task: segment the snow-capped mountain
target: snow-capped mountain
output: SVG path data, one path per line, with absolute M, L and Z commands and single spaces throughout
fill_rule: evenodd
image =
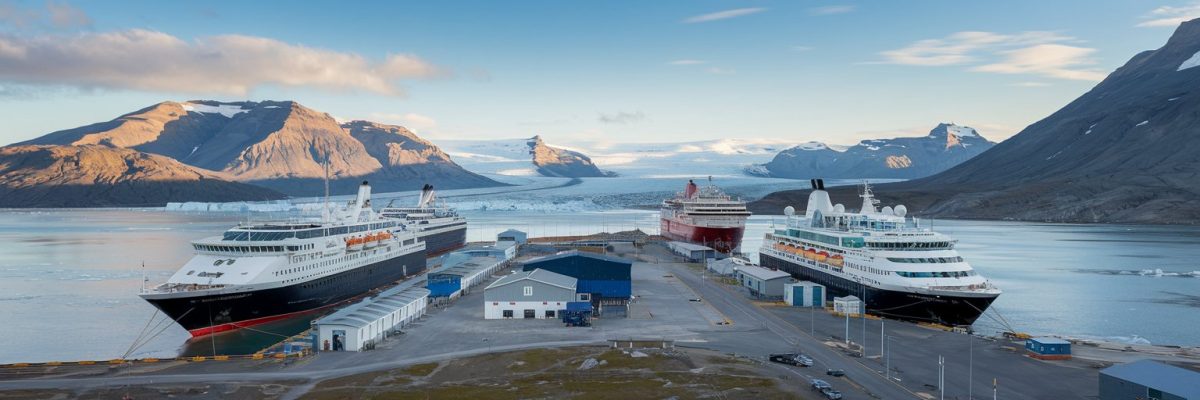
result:
M 370 180 L 379 191 L 413 190 L 428 182 L 444 188 L 490 186 L 498 183 L 465 170 L 456 164 L 441 150 L 402 127 L 359 121 L 340 124 L 328 114 L 313 110 L 291 101 L 236 102 L 228 103 L 209 101 L 172 102 L 168 101 L 104 122 L 52 133 L 20 144 L 53 145 L 98 145 L 129 149 L 166 156 L 192 166 L 226 173 L 231 179 L 267 187 L 294 195 L 314 195 L 322 192 L 326 160 L 334 193 L 352 192 L 362 180 Z
M 832 146 L 818 142 L 808 142 L 781 151 L 769 162 L 746 171 L 750 173 L 764 176 L 799 179 L 824 178 L 853 179 L 870 178 L 913 179 L 938 173 L 974 157 L 995 145 L 972 128 L 943 122 L 923 137 L 907 137 L 864 140 L 853 146 L 845 147 Z

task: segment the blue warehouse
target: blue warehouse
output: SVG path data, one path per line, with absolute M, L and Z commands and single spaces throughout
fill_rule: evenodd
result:
M 532 259 L 524 262 L 523 271 L 541 269 L 572 277 L 577 279 L 577 293 L 588 294 L 593 305 L 598 307 L 606 305 L 627 306 L 632 295 L 631 284 L 631 273 L 632 261 L 622 258 L 586 252 L 568 251 Z

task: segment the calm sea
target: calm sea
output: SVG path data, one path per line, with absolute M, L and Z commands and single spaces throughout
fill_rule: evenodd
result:
M 132 357 L 251 352 L 307 327 L 307 320 L 284 321 L 255 327 L 260 332 L 240 332 L 189 342 L 187 332 L 173 324 L 145 327 L 155 310 L 137 297 L 144 272 L 153 283 L 162 282 L 192 255 L 187 241 L 219 233 L 244 217 L 231 215 L 169 213 L 156 210 L 58 210 L 50 211 L 0 211 L 0 362 L 66 361 L 87 359 L 104 360 L 122 356 L 133 347 Z M 1006 291 L 976 328 L 986 331 L 1000 330 L 1002 319 L 1024 332 L 1200 346 L 1200 278 L 1180 276 L 1200 270 L 1200 228 L 1184 227 L 1050 224 L 966 221 L 935 221 L 935 229 L 959 238 L 959 251 L 982 273 Z M 534 236 L 571 235 L 634 229 L 657 233 L 658 222 L 654 211 L 620 211 L 549 214 L 538 212 L 467 212 L 471 225 L 468 235 L 470 241 L 490 240 L 501 230 L 518 227 Z M 774 221 L 772 217 L 753 217 L 742 249 L 756 249 Z M 150 332 L 138 343 L 133 343 L 142 331 Z

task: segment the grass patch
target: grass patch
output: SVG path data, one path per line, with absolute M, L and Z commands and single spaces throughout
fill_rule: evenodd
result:
M 410 366 L 400 370 L 402 374 L 415 377 L 424 377 L 429 375 L 440 365 L 437 363 L 424 363 Z

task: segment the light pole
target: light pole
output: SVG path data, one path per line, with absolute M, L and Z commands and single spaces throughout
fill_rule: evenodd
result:
M 845 313 L 845 341 L 847 345 L 848 347 L 850 343 L 849 336 L 849 321 L 850 315 L 847 311 L 847 313 Z
M 939 400 L 944 400 L 944 356 L 939 355 L 938 363 L 939 365 L 939 378 L 938 382 L 939 394 Z
M 891 341 L 896 338 L 892 336 L 886 336 L 887 349 L 886 353 L 885 378 L 890 380 L 890 355 Z
M 968 332 L 969 352 L 969 383 L 968 381 L 969 389 L 969 400 L 973 400 L 973 335 Z

